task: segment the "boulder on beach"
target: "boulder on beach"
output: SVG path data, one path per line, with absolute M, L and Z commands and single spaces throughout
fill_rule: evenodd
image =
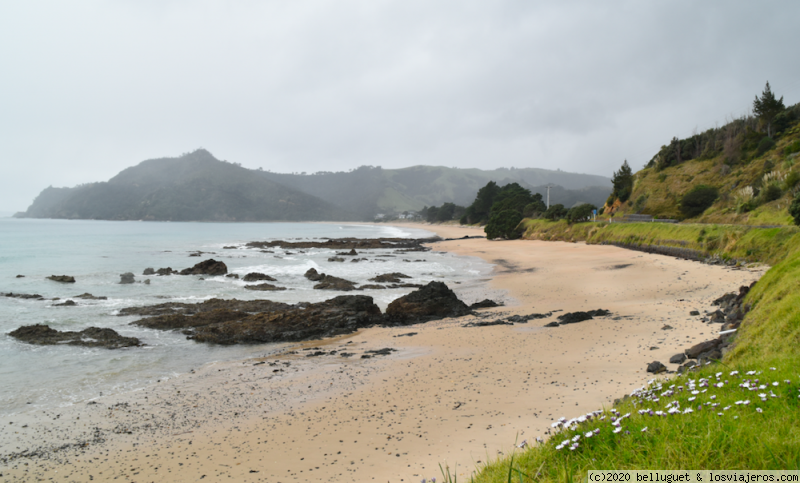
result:
M 247 274 L 241 279 L 245 282 L 264 281 L 277 281 L 276 279 L 268 275 L 258 272 L 251 272 Z
M 558 321 L 562 325 L 579 322 L 592 319 L 598 316 L 606 316 L 610 314 L 609 310 L 600 309 L 595 310 L 591 310 L 586 312 L 577 311 L 579 312 L 566 313 L 557 317 Z
M 239 320 L 252 315 L 246 312 L 224 308 L 220 308 L 212 310 L 198 313 L 194 315 L 174 314 L 167 314 L 138 320 L 130 323 L 134 325 L 155 329 L 165 330 L 184 329 L 225 322 L 232 320 Z
M 687 356 L 683 353 L 679 353 L 672 356 L 669 360 L 670 363 L 675 364 L 682 364 L 687 360 Z
M 652 373 L 657 374 L 664 372 L 668 369 L 659 361 L 655 361 L 648 364 L 646 369 L 648 373 Z
M 685 351 L 686 356 L 690 359 L 696 359 L 702 354 L 713 350 L 718 348 L 722 343 L 722 339 L 712 339 L 714 340 L 705 341 L 697 344 L 686 350 Z
M 322 274 L 322 277 L 319 281 L 313 288 L 319 290 L 325 290 L 348 291 L 356 290 L 356 286 L 355 283 L 341 278 L 325 274 Z
M 410 293 L 391 302 L 387 308 L 386 313 L 388 321 L 404 325 L 447 317 L 456 317 L 471 314 L 469 307 L 455 295 L 453 291 L 442 282 L 433 281 Z
M 58 282 L 65 283 L 75 283 L 76 281 L 74 277 L 73 276 L 63 275 L 52 275 L 48 277 L 47 278 L 47 279 Z
M 474 303 L 470 305 L 470 309 L 474 309 L 472 310 L 483 308 L 488 308 L 497 307 L 503 305 L 489 299 L 485 299 L 481 301 Z
M 311 281 L 319 281 L 323 278 L 324 274 L 321 274 L 317 272 L 315 268 L 311 268 L 305 272 L 304 277 Z
M 323 302 L 311 304 L 298 304 L 285 309 L 251 315 L 241 319 L 207 325 L 195 328 L 190 338 L 200 342 L 208 342 L 220 344 L 291 342 L 328 337 L 350 333 L 362 328 L 381 322 L 381 312 L 371 297 L 362 295 L 343 295 Z
M 133 284 L 135 281 L 134 274 L 130 272 L 125 272 L 127 273 L 120 274 L 120 284 Z
M 180 275 L 209 275 L 213 276 L 220 275 L 225 275 L 228 271 L 227 267 L 224 262 L 213 260 L 215 259 L 209 259 L 195 265 L 191 268 L 189 268 L 179 271 Z
M 90 327 L 79 332 L 67 331 L 63 332 L 53 329 L 46 325 L 37 324 L 28 326 L 23 326 L 9 333 L 9 335 L 23 342 L 38 345 L 58 345 L 63 344 L 90 347 L 101 347 L 111 349 L 140 346 L 141 342 L 136 337 L 123 337 L 114 330 L 107 328 Z

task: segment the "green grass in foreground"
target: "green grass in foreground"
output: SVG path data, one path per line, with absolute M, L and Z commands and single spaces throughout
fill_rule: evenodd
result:
M 747 253 L 750 259 L 774 264 L 744 300 L 753 306 L 738 331 L 733 348 L 720 363 L 671 379 L 660 379 L 614 408 L 607 408 L 584 421 L 572 420 L 559 426 L 547 440 L 481 467 L 470 481 L 480 482 L 581 481 L 589 469 L 800 469 L 800 240 L 795 229 L 745 229 L 721 226 L 705 227 L 704 238 L 718 239 L 719 248 L 730 254 Z M 613 237 L 637 236 L 644 240 L 672 240 L 676 247 L 697 243 L 703 226 L 662 224 L 619 224 L 601 236 L 599 226 L 577 229 L 570 227 L 570 233 L 586 233 L 588 243 Z M 551 225 L 533 228 L 540 233 L 563 236 L 564 228 Z M 445 474 L 444 481 L 456 481 Z

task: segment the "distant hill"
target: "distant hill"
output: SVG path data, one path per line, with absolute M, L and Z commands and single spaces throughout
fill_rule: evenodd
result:
M 439 206 L 448 201 L 465 207 L 473 201 L 478 190 L 492 180 L 501 185 L 516 182 L 532 191 L 546 195 L 546 185 L 550 183 L 557 186 L 551 189 L 551 203 L 559 203 L 570 206 L 581 201 L 601 206 L 611 192 L 611 179 L 601 176 L 571 173 L 536 168 L 483 170 L 451 168 L 435 166 L 416 166 L 400 169 L 385 169 L 378 167 L 363 166 L 350 172 L 323 172 L 307 175 L 263 172 L 264 176 L 274 181 L 317 196 L 363 217 L 372 217 L 376 212 L 398 213 L 408 210 L 419 210 L 426 206 Z
M 515 182 L 535 192 L 546 194 L 545 184 L 552 183 L 551 202 L 571 206 L 582 201 L 601 205 L 611 192 L 610 178 L 534 168 L 483 170 L 424 166 L 396 169 L 364 166 L 348 172 L 325 172 L 308 175 L 275 173 L 246 169 L 236 164 L 218 160 L 207 151 L 201 149 L 176 158 L 151 159 L 124 170 L 106 182 L 91 183 L 71 188 L 45 188 L 27 210 L 14 215 L 18 217 L 80 219 L 186 221 L 261 221 L 276 220 L 309 221 L 336 220 L 369 220 L 379 213 L 397 213 L 450 202 L 462 205 L 470 204 L 480 188 L 492 180 L 502 185 Z
M 331 220 L 354 220 L 354 216 L 318 198 L 253 174 L 252 170 L 215 159 L 209 152 L 201 149 L 177 158 L 165 158 L 148 160 L 124 170 L 108 181 L 82 185 L 74 188 L 46 188 L 34 201 L 25 213 L 17 213 L 16 217 L 122 220 L 197 221 Z

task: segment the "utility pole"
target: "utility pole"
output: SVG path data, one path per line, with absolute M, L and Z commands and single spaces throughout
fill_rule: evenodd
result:
M 552 184 L 549 184 L 546 186 L 547 190 L 547 202 L 546 204 L 548 210 L 550 206 L 550 189 L 552 186 Z

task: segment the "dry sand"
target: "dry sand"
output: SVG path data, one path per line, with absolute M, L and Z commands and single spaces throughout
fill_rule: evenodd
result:
M 714 336 L 720 325 L 706 325 L 688 312 L 710 310 L 711 300 L 760 278 L 762 270 L 737 270 L 611 247 L 554 242 L 465 240 L 436 243 L 432 248 L 482 258 L 496 265 L 488 284 L 453 288 L 469 303 L 488 295 L 505 300 L 506 307 L 480 310 L 490 320 L 509 315 L 604 308 L 612 311 L 612 316 L 554 328 L 542 328 L 556 316 L 513 326 L 463 327 L 473 316 L 401 328 L 372 328 L 350 336 L 301 345 L 295 353 L 264 359 L 215 364 L 137 392 L 0 422 L 1 455 L 36 448 L 69 445 L 59 451 L 43 451 L 41 457 L 13 458 L 0 465 L 3 481 L 221 481 L 415 481 L 440 475 L 439 464 L 451 466 L 464 481 L 476 467 L 514 449 L 514 442 L 543 436 L 555 418 L 576 416 L 611 404 L 613 400 L 642 385 L 649 378 L 644 366 L 655 359 L 664 362 L 688 346 Z M 447 238 L 483 234 L 475 229 L 451 226 L 407 225 L 434 231 Z M 339 354 L 305 357 L 315 347 L 354 353 L 346 359 Z M 361 359 L 365 351 L 389 347 L 397 350 L 389 355 Z

